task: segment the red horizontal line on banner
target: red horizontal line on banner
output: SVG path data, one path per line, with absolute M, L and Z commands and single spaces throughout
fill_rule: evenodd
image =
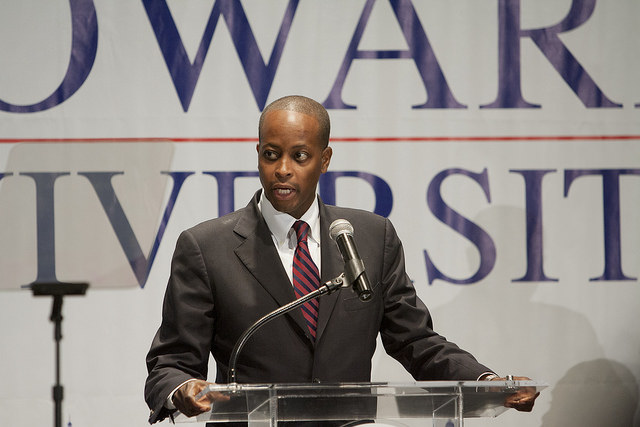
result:
M 555 135 L 551 136 L 537 135 L 525 135 L 521 136 L 459 136 L 407 137 L 332 137 L 331 142 L 437 142 L 448 141 L 475 142 L 526 141 L 585 141 L 608 140 L 616 141 L 625 140 L 640 140 L 640 135 Z M 135 143 L 158 142 L 171 142 L 175 143 L 194 142 L 214 143 L 219 142 L 257 142 L 257 137 L 231 137 L 189 138 L 146 137 L 142 138 L 133 138 L 0 138 L 0 143 L 86 143 L 119 143 L 128 142 Z
M 413 142 L 429 142 L 452 141 L 478 141 L 482 142 L 489 141 L 542 141 L 565 140 L 629 140 L 640 139 L 640 135 L 562 135 L 560 136 L 454 136 L 450 137 L 446 136 L 434 137 L 373 137 L 369 138 L 363 137 L 355 137 L 331 138 L 331 141 L 342 142 L 361 142 L 365 141 L 382 142 L 402 141 Z
M 157 142 L 257 142 L 257 137 L 231 137 L 225 138 L 221 137 L 211 138 L 178 138 L 156 137 L 135 137 L 131 138 L 122 137 L 118 138 L 12 138 L 0 138 L 0 143 L 39 143 L 43 142 L 56 143 L 82 143 L 86 142 L 93 143 L 115 143 L 132 142 L 136 143 Z

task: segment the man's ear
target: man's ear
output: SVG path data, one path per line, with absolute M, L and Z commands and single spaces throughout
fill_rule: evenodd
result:
M 331 147 L 327 147 L 323 150 L 322 155 L 322 164 L 321 173 L 325 173 L 328 169 L 332 155 L 332 149 Z
M 256 150 L 259 155 L 260 149 L 260 145 L 258 142 L 256 145 Z

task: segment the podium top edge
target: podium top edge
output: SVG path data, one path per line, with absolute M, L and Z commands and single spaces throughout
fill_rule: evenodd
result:
M 341 383 L 337 382 L 333 383 L 245 383 L 223 384 L 213 384 L 208 387 L 209 391 L 244 391 L 275 390 L 299 390 L 358 389 L 381 388 L 423 388 L 456 389 L 461 388 L 463 389 L 519 387 L 534 387 L 540 390 L 549 386 L 549 384 L 544 382 L 531 380 L 525 381 L 515 381 L 420 381 L 407 383 L 403 382 L 347 382 Z

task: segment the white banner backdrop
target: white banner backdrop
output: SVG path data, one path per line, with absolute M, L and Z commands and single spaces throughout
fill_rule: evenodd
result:
M 299 93 L 323 102 L 331 114 L 334 157 L 318 191 L 326 202 L 372 210 L 391 218 L 405 246 L 408 272 L 433 315 L 436 329 L 502 374 L 521 374 L 549 382 L 531 415 L 508 412 L 494 420 L 468 420 L 468 425 L 575 426 L 639 426 L 640 348 L 640 117 L 639 3 L 633 1 L 559 0 L 375 1 L 123 1 L 85 0 L 0 3 L 0 337 L 0 425 L 47 425 L 52 417 L 51 386 L 54 380 L 52 325 L 48 320 L 51 302 L 20 287 L 34 281 L 91 281 L 87 296 L 65 299 L 62 380 L 65 387 L 64 421 L 74 426 L 145 426 L 148 413 L 141 394 L 146 373 L 144 358 L 158 324 L 170 257 L 180 230 L 245 205 L 259 184 L 256 174 L 257 120 L 263 105 L 285 94 Z M 398 381 L 411 379 L 393 360 L 377 352 L 373 380 Z

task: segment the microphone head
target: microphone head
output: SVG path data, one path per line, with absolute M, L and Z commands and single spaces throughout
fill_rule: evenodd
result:
M 354 231 L 353 227 L 350 222 L 345 219 L 338 219 L 333 221 L 329 228 L 329 233 L 331 238 L 335 241 L 338 236 L 345 233 L 353 236 L 353 231 Z

